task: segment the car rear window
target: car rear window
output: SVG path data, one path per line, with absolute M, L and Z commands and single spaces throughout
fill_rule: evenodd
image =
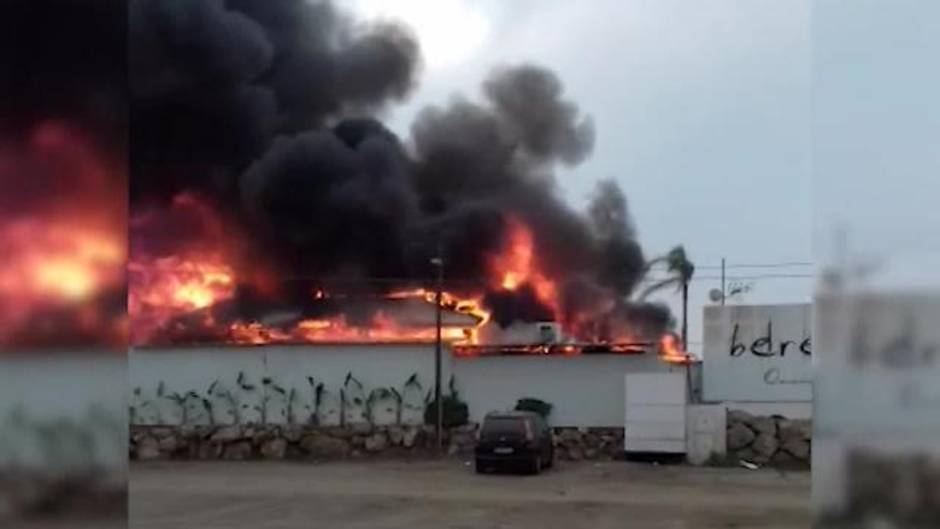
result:
M 525 436 L 525 426 L 523 418 L 505 417 L 498 417 L 496 418 L 489 418 L 484 421 L 481 436 L 488 437 L 498 435 L 502 435 Z

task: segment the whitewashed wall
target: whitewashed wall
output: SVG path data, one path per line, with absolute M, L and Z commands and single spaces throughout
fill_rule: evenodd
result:
M 136 423 L 178 424 L 181 419 L 180 408 L 170 400 L 155 395 L 162 381 L 164 396 L 191 391 L 204 395 L 214 381 L 219 380 L 217 387 L 237 395 L 242 422 L 260 420 L 260 393 L 240 391 L 236 382 L 239 372 L 243 372 L 248 383 L 260 387 L 263 378 L 270 377 L 273 383 L 287 389 L 296 388 L 299 397 L 293 406 L 295 419 L 308 418 L 314 397 L 307 376 L 324 383 L 329 395 L 320 406 L 320 423 L 339 423 L 339 390 L 349 372 L 363 384 L 366 393 L 377 387 L 396 387 L 401 391 L 406 380 L 416 372 L 424 393 L 432 388 L 434 379 L 434 345 L 319 345 L 315 346 L 210 347 L 176 349 L 137 349 L 130 352 L 130 372 L 131 404 L 136 410 Z M 681 369 L 664 363 L 654 356 L 589 355 L 578 357 L 521 357 L 455 358 L 445 349 L 442 368 L 445 393 L 448 380 L 453 373 L 457 390 L 469 406 L 472 420 L 479 421 L 488 411 L 510 409 L 522 396 L 539 398 L 555 405 L 550 421 L 557 426 L 622 426 L 624 413 L 624 373 Z M 406 404 L 402 422 L 421 422 L 420 405 L 424 395 L 413 390 L 405 394 Z M 266 419 L 270 422 L 286 421 L 285 406 L 282 397 L 269 391 Z M 232 404 L 225 399 L 214 399 L 213 412 L 216 422 L 232 422 L 226 411 Z M 375 408 L 375 423 L 394 421 L 391 402 L 380 402 Z M 207 422 L 206 411 L 194 400 L 187 411 L 189 422 Z M 351 406 L 346 409 L 347 421 L 354 422 L 361 409 Z
M 489 411 L 511 409 L 519 398 L 532 397 L 541 399 L 554 405 L 550 421 L 553 426 L 622 427 L 624 420 L 624 374 L 634 372 L 656 372 L 682 368 L 673 368 L 652 355 L 584 355 L 572 357 L 521 356 L 456 359 L 454 365 L 458 389 L 469 404 L 472 420 L 479 420 Z
M 194 391 L 203 396 L 216 381 L 216 394 L 227 391 L 236 398 L 242 423 L 261 421 L 264 378 L 270 378 L 273 386 L 297 390 L 297 399 L 292 407 L 300 423 L 312 413 L 315 386 L 322 382 L 326 390 L 320 410 L 320 421 L 324 424 L 340 423 L 339 391 L 349 373 L 362 384 L 365 394 L 378 387 L 395 387 L 401 390 L 406 380 L 415 372 L 425 391 L 431 388 L 434 380 L 434 346 L 410 345 L 324 345 L 319 346 L 210 347 L 163 349 L 134 349 L 130 354 L 131 405 L 136 407 L 136 423 L 177 424 L 182 420 L 180 407 L 166 397 L 173 394 Z M 286 422 L 287 407 L 282 396 L 269 388 L 265 418 L 270 422 Z M 212 399 L 216 423 L 232 422 L 229 399 L 218 397 Z M 190 422 L 208 422 L 203 407 L 193 401 L 188 411 Z M 348 422 L 360 422 L 363 406 L 350 405 L 345 410 Z M 392 422 L 395 416 L 386 412 L 391 406 L 385 403 L 377 408 L 376 422 Z M 408 403 L 418 406 L 424 397 L 413 391 L 406 395 Z M 403 422 L 420 422 L 420 413 L 403 413 Z M 255 387 L 255 391 L 243 391 L 237 381 L 240 373 L 244 373 L 244 383 Z M 449 357 L 444 356 L 444 376 L 449 376 Z M 162 399 L 157 393 L 162 382 L 164 387 Z M 313 387 L 308 381 L 309 376 L 315 381 Z

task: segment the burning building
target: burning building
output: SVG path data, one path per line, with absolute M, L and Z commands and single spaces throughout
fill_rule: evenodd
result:
M 434 311 L 441 304 L 443 338 L 469 354 L 493 343 L 512 344 L 519 328 L 535 324 L 552 331 L 535 342 L 553 342 L 568 354 L 593 346 L 659 342 L 671 320 L 665 307 L 629 302 L 647 263 L 635 235 L 624 194 L 614 182 L 601 182 L 587 211 L 576 211 L 563 200 L 553 172 L 560 166 L 576 166 L 590 155 L 595 137 L 592 122 L 565 94 L 560 80 L 548 69 L 526 64 L 495 69 L 483 83 L 480 100 L 457 95 L 446 105 L 423 110 L 403 139 L 379 122 L 382 110 L 407 96 L 419 77 L 419 46 L 407 29 L 391 24 L 361 25 L 327 2 L 215 0 L 178 2 L 135 0 L 130 3 L 131 129 L 130 133 L 131 207 L 128 307 L 133 345 L 272 344 L 335 342 L 427 342 L 436 339 Z

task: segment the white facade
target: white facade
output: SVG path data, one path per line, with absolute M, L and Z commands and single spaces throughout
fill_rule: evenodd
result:
M 183 408 L 172 397 L 185 397 L 191 390 L 201 397 L 186 400 L 187 422 L 209 422 L 201 400 L 216 383 L 212 400 L 213 419 L 219 423 L 232 422 L 231 408 L 237 406 L 241 422 L 259 421 L 263 412 L 268 422 L 285 422 L 289 411 L 298 423 L 309 417 L 315 405 L 315 387 L 323 382 L 318 417 L 322 424 L 339 423 L 340 392 L 349 373 L 363 386 L 361 392 L 355 382 L 346 385 L 348 405 L 342 407 L 350 423 L 360 418 L 365 409 L 353 402 L 357 396 L 363 401 L 377 388 L 395 387 L 403 397 L 402 422 L 421 422 L 420 406 L 434 382 L 434 346 L 430 344 L 380 345 L 327 344 L 306 346 L 210 347 L 163 349 L 137 349 L 130 351 L 130 376 L 131 402 L 137 423 L 180 424 Z M 515 356 L 455 358 L 446 347 L 442 355 L 443 393 L 447 393 L 451 374 L 460 397 L 468 403 L 471 420 L 478 421 L 489 411 L 511 409 L 519 398 L 534 396 L 554 405 L 550 419 L 552 426 L 622 427 L 624 418 L 624 375 L 633 372 L 684 371 L 685 367 L 668 365 L 654 355 Z M 395 421 L 395 403 L 388 396 L 377 398 L 371 407 L 373 420 L 378 423 Z M 404 384 L 415 373 L 421 389 Z M 255 389 L 245 391 L 237 380 L 241 372 L 243 383 Z M 293 388 L 290 406 L 285 401 Z M 261 384 L 268 377 L 270 385 Z M 272 389 L 283 388 L 284 394 Z

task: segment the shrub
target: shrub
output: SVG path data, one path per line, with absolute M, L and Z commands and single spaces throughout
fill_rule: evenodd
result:
M 469 412 L 468 405 L 460 399 L 458 392 L 456 390 L 453 376 L 451 376 L 449 383 L 450 395 L 442 395 L 443 409 L 442 420 L 444 428 L 450 428 L 467 424 L 469 420 Z M 431 400 L 429 392 L 424 412 L 424 419 L 426 424 L 432 425 L 436 425 L 437 417 L 437 404 L 436 400 Z
M 469 417 L 468 405 L 464 402 L 454 395 L 442 395 L 443 407 L 443 428 L 450 428 L 467 424 Z M 432 401 L 425 407 L 424 418 L 426 424 L 435 425 L 437 418 L 437 405 L 436 401 Z
M 540 399 L 532 398 L 520 398 L 515 406 L 515 410 L 522 411 L 531 411 L 537 413 L 546 419 L 551 412 L 553 405 Z

